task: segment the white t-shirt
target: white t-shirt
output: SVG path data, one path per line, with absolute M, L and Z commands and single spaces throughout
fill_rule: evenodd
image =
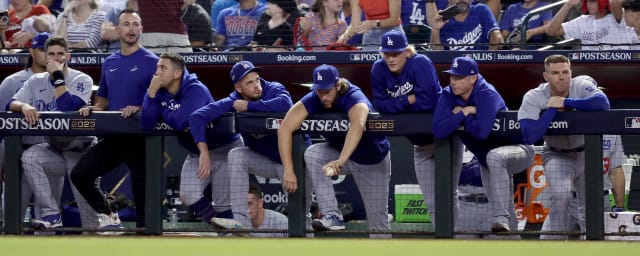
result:
M 612 14 L 609 14 L 600 19 L 595 19 L 595 15 L 582 15 L 572 20 L 562 23 L 562 27 L 564 31 L 564 38 L 566 39 L 573 38 L 580 39 L 583 45 L 581 50 L 625 50 L 632 49 L 633 46 L 629 45 L 614 45 L 617 44 L 639 44 L 640 42 L 637 36 L 630 36 L 627 32 L 627 26 L 616 21 Z

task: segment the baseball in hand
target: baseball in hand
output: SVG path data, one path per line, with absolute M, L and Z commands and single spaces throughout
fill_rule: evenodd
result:
M 324 172 L 325 176 L 329 176 L 330 177 L 336 175 L 336 171 L 333 167 L 329 166 L 330 167 L 325 168 Z

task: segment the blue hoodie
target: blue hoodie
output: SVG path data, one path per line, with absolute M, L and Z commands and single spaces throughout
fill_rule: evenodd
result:
M 506 105 L 503 99 L 493 86 L 486 81 L 480 74 L 468 99 L 465 101 L 453 93 L 450 86 L 444 88 L 440 97 L 434 113 L 433 124 L 433 131 L 434 137 L 440 139 L 450 137 L 462 124 L 464 127 L 464 131 L 459 133 L 460 139 L 471 152 L 477 157 L 479 162 L 482 166 L 487 167 L 486 156 L 489 151 L 495 148 L 506 145 L 519 144 L 523 143 L 521 136 L 507 138 L 495 136 L 490 136 L 495 120 L 497 113 L 501 111 L 507 111 Z M 457 106 L 465 107 L 468 106 L 476 106 L 476 114 L 465 116 L 461 111 L 454 115 L 451 111 Z
M 289 93 L 283 85 L 277 82 L 270 82 L 260 78 L 262 89 L 262 97 L 258 100 L 248 102 L 248 107 L 247 112 L 287 112 L 293 104 Z M 235 90 L 227 97 L 206 105 L 191 114 L 189 121 L 192 128 L 192 133 L 204 128 L 206 124 L 219 117 L 227 112 L 235 112 L 233 105 L 234 101 L 243 99 L 242 95 Z M 281 163 L 280 157 L 277 148 L 277 134 L 247 134 L 243 136 L 245 145 L 252 149 L 276 162 Z M 204 139 L 202 137 L 198 138 L 194 137 L 196 141 Z
M 207 87 L 200 82 L 195 74 L 191 74 L 185 69 L 179 89 L 175 95 L 171 95 L 166 89 L 159 89 L 155 98 L 150 98 L 145 94 L 141 115 L 141 123 L 144 130 L 151 130 L 156 126 L 159 121 L 163 121 L 176 131 L 179 143 L 188 150 L 193 153 L 198 154 L 197 142 L 206 142 L 209 148 L 214 148 L 225 145 L 239 137 L 238 133 L 228 137 L 206 133 L 206 122 L 203 129 L 190 129 L 189 135 L 189 117 L 193 112 L 206 105 L 214 102 L 210 92 Z
M 442 90 L 438 78 L 435 68 L 431 60 L 426 56 L 421 54 L 417 54 L 407 60 L 400 74 L 394 74 L 383 59 L 377 60 L 373 65 L 371 71 L 371 82 L 374 107 L 381 113 L 395 114 L 398 113 L 410 113 L 433 112 L 436 106 Z M 408 136 L 408 139 L 415 145 L 422 146 L 434 143 L 433 136 L 427 135 L 425 136 Z M 408 96 L 412 94 L 415 95 L 416 100 L 414 104 L 409 104 Z

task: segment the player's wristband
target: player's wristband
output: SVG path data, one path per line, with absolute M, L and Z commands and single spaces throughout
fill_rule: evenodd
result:
M 52 78 L 51 83 L 54 88 L 57 88 L 65 85 L 64 77 L 64 73 L 63 72 L 58 70 L 59 71 L 54 71 L 52 74 Z

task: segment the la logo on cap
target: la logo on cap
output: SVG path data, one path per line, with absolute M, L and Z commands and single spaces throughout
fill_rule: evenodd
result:
M 394 44 L 393 39 L 392 41 L 391 37 L 387 37 L 387 45 L 389 46 L 393 46 Z
M 319 71 L 317 74 L 317 81 L 322 81 L 323 79 Z
M 453 68 L 457 68 L 458 66 L 458 60 L 456 59 L 452 65 Z
M 250 65 L 247 63 L 242 63 L 242 66 L 246 69 L 250 68 Z

